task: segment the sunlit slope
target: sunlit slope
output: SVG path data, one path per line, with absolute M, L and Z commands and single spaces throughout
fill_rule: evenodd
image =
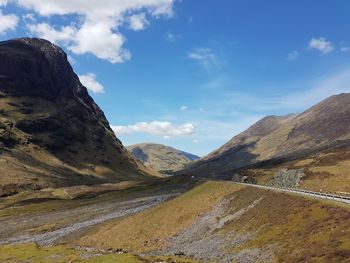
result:
M 322 150 L 343 147 L 349 145 L 350 133 L 350 94 L 341 94 L 330 97 L 306 111 L 298 115 L 289 115 L 281 117 L 277 116 L 270 116 L 263 119 L 258 122 L 245 131 L 235 137 L 223 146 L 200 160 L 194 163 L 179 173 L 211 177 L 226 176 L 232 175 L 233 171 L 264 161 L 279 159 L 285 161 L 304 158 L 306 156 Z

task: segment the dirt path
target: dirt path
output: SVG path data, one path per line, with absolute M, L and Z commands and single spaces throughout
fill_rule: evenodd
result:
M 179 195 L 181 193 L 175 193 L 171 194 L 162 194 L 139 198 L 121 202 L 114 202 L 103 204 L 96 204 L 54 212 L 49 212 L 38 215 L 30 215 L 14 219 L 0 220 L 1 227 L 0 232 L 0 244 L 11 244 L 36 242 L 40 245 L 52 245 L 58 240 L 69 235 L 76 231 L 113 219 L 133 214 L 156 205 Z M 40 227 L 40 226 L 49 224 L 55 223 L 60 225 L 53 230 L 45 231 L 42 233 L 33 233 L 31 229 Z M 61 225 L 58 223 L 60 222 L 64 223 Z

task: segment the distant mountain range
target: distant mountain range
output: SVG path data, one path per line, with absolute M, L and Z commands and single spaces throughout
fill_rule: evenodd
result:
M 67 56 L 61 48 L 45 40 L 32 38 L 24 38 L 0 42 L 0 184 L 0 196 L 10 195 L 24 190 L 39 189 L 49 187 L 84 184 L 93 184 L 131 180 L 144 180 L 150 177 L 151 171 L 140 163 L 134 160 L 119 140 L 115 137 L 103 112 L 88 94 L 87 90 L 81 83 L 67 60 Z
M 128 146 L 127 148 L 135 158 L 142 162 L 145 165 L 160 172 L 164 173 L 168 173 L 176 171 L 182 169 L 188 165 L 192 162 L 199 159 L 199 157 L 195 155 L 182 151 L 176 149 L 171 147 L 159 144 L 149 143 L 144 143 Z
M 195 175 L 207 177 L 226 177 L 231 176 L 235 171 L 246 168 L 262 166 L 273 163 L 278 163 L 303 158 L 309 155 L 314 154 L 323 150 L 350 146 L 350 94 L 341 94 L 332 96 L 300 114 L 292 114 L 284 116 L 269 116 L 264 118 L 253 125 L 245 131 L 234 137 L 227 143 L 203 158 L 193 163 L 178 173 Z

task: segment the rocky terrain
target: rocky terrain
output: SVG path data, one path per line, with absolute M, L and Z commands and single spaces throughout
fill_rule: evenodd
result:
M 300 186 L 300 182 L 305 175 L 303 169 L 290 169 L 292 170 L 284 169 L 280 169 L 275 175 L 271 184 L 272 186 L 281 187 L 285 187 L 289 188 L 298 187 Z
M 53 187 L 86 184 L 99 184 L 109 182 L 117 182 L 130 179 L 137 180 L 144 180 L 150 177 L 151 171 L 133 159 L 129 153 L 115 136 L 108 123 L 102 111 L 88 94 L 87 90 L 81 83 L 67 60 L 67 56 L 62 49 L 45 40 L 30 38 L 24 38 L 0 42 L 0 175 L 0 196 L 10 195 L 26 190 L 32 190 Z
M 284 116 L 270 116 L 262 119 L 245 131 L 236 136 L 220 148 L 192 164 L 178 173 L 214 178 L 219 177 L 228 178 L 232 176 L 235 171 L 255 167 L 262 167 L 302 159 L 325 150 L 332 150 L 343 149 L 349 146 L 350 132 L 350 94 L 341 94 L 330 97 L 304 112 L 300 114 L 295 114 Z
M 123 218 L 155 206 L 175 197 L 192 188 L 196 185 L 196 181 L 190 181 L 185 178 L 171 178 L 160 181 L 143 183 L 138 185 L 122 183 L 118 189 L 104 193 L 83 193 L 76 197 L 72 196 L 68 199 L 63 196 L 59 199 L 59 196 L 48 198 L 50 196 L 40 195 L 25 198 L 25 193 L 0 199 L 0 222 L 2 226 L 0 230 L 0 262 L 86 262 L 140 262 L 136 256 L 134 261 L 125 261 L 129 258 L 134 259 L 134 255 L 118 255 L 125 250 L 120 249 L 110 250 L 98 250 L 94 248 L 74 247 L 78 250 L 68 247 L 56 246 L 59 242 L 67 242 L 75 239 L 77 235 L 106 221 Z M 115 259 L 103 261 L 104 255 Z M 75 258 L 75 254 L 89 256 L 80 258 Z M 44 251 L 50 251 L 46 257 Z M 95 256 L 97 261 L 91 261 Z M 69 193 L 69 189 L 64 189 Z M 43 253 L 43 258 L 39 257 Z
M 155 170 L 165 174 L 170 173 L 182 169 L 194 161 L 199 159 L 199 157 L 195 155 L 178 150 L 171 147 L 159 144 L 149 143 L 144 143 L 128 146 L 127 148 L 135 158 L 142 162 L 145 165 Z

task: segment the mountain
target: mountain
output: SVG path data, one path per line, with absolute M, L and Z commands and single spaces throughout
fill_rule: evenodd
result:
M 200 160 L 195 162 L 181 172 L 185 174 L 195 174 L 200 176 L 213 177 L 222 177 L 231 176 L 236 170 L 251 166 L 298 159 L 323 150 L 348 146 L 350 142 L 350 94 L 341 94 L 332 96 L 300 114 L 293 114 L 285 116 L 269 116 L 262 119 L 243 132 L 233 138 L 227 143 L 221 147 Z
M 137 144 L 129 146 L 127 148 L 135 158 L 141 161 L 145 165 L 157 171 L 165 173 L 168 172 L 172 172 L 183 168 L 194 160 L 198 160 L 199 158 L 198 156 L 185 152 L 175 149 L 171 147 L 159 144 L 147 143 Z
M 148 169 L 133 159 L 112 131 L 103 112 L 89 95 L 86 88 L 82 85 L 69 63 L 65 52 L 59 47 L 43 39 L 29 38 L 24 38 L 0 42 L 0 175 L 0 196 L 12 194 L 25 190 L 42 189 L 40 188 L 85 184 L 95 184 L 128 180 L 143 180 L 149 178 Z

